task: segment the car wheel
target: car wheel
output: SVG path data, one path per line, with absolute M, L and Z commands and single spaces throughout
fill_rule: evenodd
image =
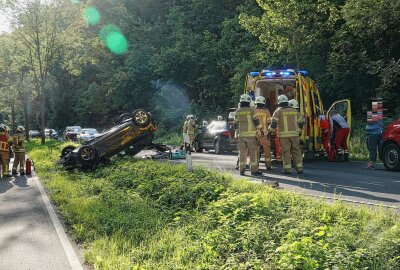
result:
M 88 145 L 84 145 L 80 147 L 78 151 L 78 157 L 81 162 L 86 163 L 94 163 L 96 159 L 96 151 L 92 146 Z
M 383 160 L 385 168 L 390 171 L 400 171 L 400 149 L 396 144 L 392 143 L 390 143 L 384 147 L 383 154 Z
M 76 147 L 71 145 L 64 147 L 61 152 L 61 156 L 63 157 L 67 155 L 69 153 L 76 149 Z
M 214 144 L 215 155 L 216 153 L 217 155 L 222 153 L 223 152 L 221 147 L 220 140 L 217 139 Z
M 118 118 L 118 122 L 117 123 L 119 124 L 131 118 L 131 116 L 127 113 L 125 113 L 119 116 L 121 117 Z
M 200 142 L 196 141 L 194 143 L 194 148 L 197 153 L 199 153 L 203 152 L 203 148 L 199 146 L 201 145 L 198 143 Z
M 141 127 L 145 127 L 145 126 L 149 125 L 150 122 L 150 118 L 149 114 L 145 111 L 141 109 L 137 109 L 139 110 L 135 110 L 132 115 L 132 121 L 137 125 Z

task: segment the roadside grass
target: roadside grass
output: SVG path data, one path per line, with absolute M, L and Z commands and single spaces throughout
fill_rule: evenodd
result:
M 362 121 L 361 120 L 353 119 L 352 127 L 351 132 L 349 147 L 350 156 L 351 160 L 365 161 L 369 161 L 368 160 L 369 155 L 366 143 L 366 137 L 364 129 L 366 124 Z
M 193 173 L 187 172 L 184 166 L 125 158 L 115 159 L 111 165 L 88 172 L 73 171 L 68 173 L 54 165 L 64 144 L 51 141 L 51 146 L 41 146 L 37 140 L 28 144 L 29 154 L 35 162 L 39 175 L 46 186 L 51 197 L 64 217 L 76 240 L 83 244 L 86 261 L 98 269 L 263 269 L 400 269 L 400 230 L 399 215 L 382 209 L 355 208 L 339 202 L 330 204 L 323 201 L 303 197 L 295 194 L 242 180 L 233 180 L 230 176 L 197 167 Z

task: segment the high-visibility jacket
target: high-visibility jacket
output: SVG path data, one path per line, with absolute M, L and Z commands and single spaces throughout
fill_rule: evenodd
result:
M 9 144 L 12 140 L 12 139 L 8 133 L 3 131 L 4 132 L 0 132 L 0 151 L 5 152 L 9 152 Z
M 191 119 L 187 121 L 187 134 L 189 135 L 193 135 L 195 134 L 195 130 L 196 126 L 195 121 L 192 119 Z
M 274 113 L 271 119 L 271 124 L 268 129 L 274 133 L 277 127 L 279 131 L 279 137 L 282 138 L 291 137 L 295 137 L 299 136 L 299 128 L 304 124 L 304 120 L 300 113 L 295 109 L 291 107 L 279 107 Z
M 256 112 L 254 108 L 247 107 L 243 107 L 236 110 L 235 117 L 235 126 L 237 127 L 238 133 L 238 138 L 242 138 L 255 137 L 256 135 L 257 129 L 261 129 L 263 127 L 262 126 Z
M 268 109 L 264 108 L 256 108 L 256 112 L 262 126 L 263 126 L 262 128 L 264 132 L 264 134 L 267 134 L 268 130 L 268 127 L 271 122 L 271 115 Z
M 183 134 L 187 134 L 187 125 L 188 121 L 186 120 L 183 125 Z
M 14 149 L 16 153 L 24 153 L 25 151 L 24 143 L 25 141 L 25 137 L 22 133 L 18 133 L 13 136 Z

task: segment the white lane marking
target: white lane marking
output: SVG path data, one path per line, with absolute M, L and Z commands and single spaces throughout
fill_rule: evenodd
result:
M 82 266 L 69 240 L 59 219 L 55 212 L 45 191 L 39 179 L 34 172 L 31 179 L 35 180 L 36 184 L 38 187 L 47 210 L 49 214 L 58 236 L 71 267 L 72 270 L 83 270 Z

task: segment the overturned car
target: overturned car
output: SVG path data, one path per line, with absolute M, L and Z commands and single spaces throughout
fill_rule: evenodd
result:
M 85 142 L 80 146 L 77 147 L 72 145 L 63 148 L 60 159 L 58 163 L 64 166 L 64 168 L 69 169 L 77 168 L 88 169 L 93 168 L 100 163 L 107 163 L 111 157 L 123 151 L 130 155 L 134 155 L 147 148 L 152 148 L 155 146 L 152 142 L 156 128 L 152 115 L 144 110 L 138 109 L 131 114 L 133 115 L 125 114 L 121 115 L 116 126 L 104 132 L 99 136 L 91 140 Z

